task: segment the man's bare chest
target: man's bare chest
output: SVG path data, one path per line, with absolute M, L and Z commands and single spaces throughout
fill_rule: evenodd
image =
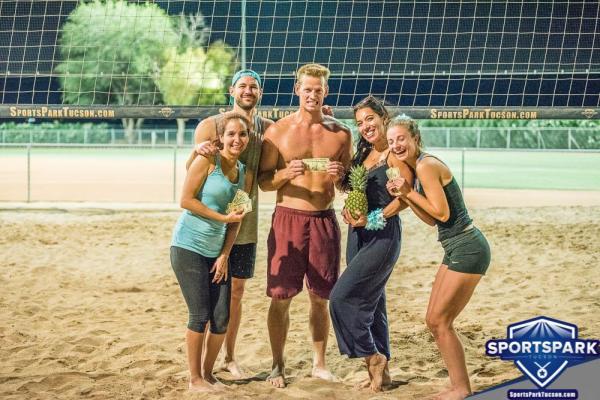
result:
M 286 161 L 297 159 L 319 157 L 325 157 L 336 160 L 340 153 L 340 143 L 334 133 L 328 133 L 319 136 L 315 135 L 298 135 L 290 134 L 281 140 L 279 148 L 282 155 Z

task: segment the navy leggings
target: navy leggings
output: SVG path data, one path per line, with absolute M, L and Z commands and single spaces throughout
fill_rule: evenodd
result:
M 349 231 L 346 257 L 348 265 L 336 283 L 330 296 L 330 311 L 340 353 L 353 358 L 370 356 L 378 352 L 390 359 L 389 334 L 386 307 L 385 287 L 400 253 L 401 227 L 397 216 L 389 219 L 384 230 L 368 231 L 363 228 L 354 229 L 350 227 Z
M 189 250 L 178 247 L 172 246 L 170 251 L 171 263 L 188 308 L 189 316 L 187 328 L 195 332 L 204 333 L 207 322 L 210 322 L 210 332 L 216 334 L 222 334 L 226 332 L 229 319 L 230 296 L 231 288 L 231 277 L 217 284 L 211 282 L 215 274 L 209 272 L 217 258 L 210 258 Z

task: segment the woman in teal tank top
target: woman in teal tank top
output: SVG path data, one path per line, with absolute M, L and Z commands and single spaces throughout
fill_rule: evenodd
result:
M 229 319 L 231 281 L 228 277 L 228 256 L 245 213 L 239 212 L 226 213 L 226 209 L 238 190 L 248 190 L 253 182 L 239 158 L 249 143 L 249 123 L 243 115 L 236 113 L 229 113 L 223 116 L 218 132 L 222 148 L 213 158 L 197 157 L 190 166 L 184 184 L 180 202 L 183 211 L 174 228 L 171 244 L 171 263 L 187 306 L 189 314 L 186 337 L 188 363 L 190 374 L 189 389 L 193 391 L 214 391 L 225 387 L 212 374 L 214 363 L 225 336 Z M 203 337 L 208 324 L 207 338 Z
M 426 317 L 427 324 L 433 335 L 448 370 L 451 385 L 449 389 L 438 394 L 435 399 L 463 399 L 472 393 L 468 375 L 463 347 L 453 327 L 453 322 L 467 304 L 481 278 L 485 274 L 490 262 L 490 248 L 484 235 L 474 226 L 465 206 L 460 189 L 449 168 L 437 158 L 422 151 L 421 137 L 417 123 L 408 117 L 403 116 L 393 119 L 388 126 L 387 136 L 391 151 L 416 172 L 414 188 L 401 178 L 388 182 L 387 186 L 389 193 L 404 200 L 418 217 L 429 225 L 438 225 L 438 238 L 445 252 L 444 258 L 435 278 L 430 296 Z

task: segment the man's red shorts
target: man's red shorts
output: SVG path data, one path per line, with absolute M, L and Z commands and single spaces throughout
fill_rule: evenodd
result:
M 272 225 L 268 238 L 268 257 L 267 296 L 277 299 L 285 299 L 293 297 L 301 291 L 305 278 L 308 290 L 322 298 L 328 299 L 331 291 L 337 280 L 340 270 L 341 236 L 334 210 L 312 211 L 297 210 L 277 205 L 272 218 Z

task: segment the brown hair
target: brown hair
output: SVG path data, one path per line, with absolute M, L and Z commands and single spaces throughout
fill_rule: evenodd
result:
M 410 133 L 411 137 L 415 139 L 419 152 L 423 152 L 423 146 L 421 133 L 417 122 L 413 119 L 405 114 L 401 114 L 391 119 L 387 125 L 386 130 L 388 130 L 396 126 L 403 127 Z
M 303 76 L 307 76 L 319 78 L 323 78 L 326 83 L 330 75 L 330 70 L 326 67 L 322 65 L 314 63 L 304 65 L 297 70 L 296 74 L 296 78 L 297 82 L 300 82 Z
M 250 121 L 242 114 L 237 112 L 229 111 L 221 114 L 221 118 L 218 119 L 217 124 L 217 133 L 219 137 L 224 135 L 225 128 L 228 123 L 232 120 L 238 120 L 242 122 L 249 133 L 250 129 Z

